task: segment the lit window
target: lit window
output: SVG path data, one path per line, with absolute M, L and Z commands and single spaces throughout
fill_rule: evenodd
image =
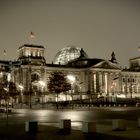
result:
M 38 56 L 40 56 L 40 52 L 38 50 L 37 55 Z
M 34 58 L 36 56 L 36 52 L 34 50 L 33 54 Z
M 28 50 L 26 50 L 25 55 L 26 56 L 31 56 L 31 52 Z
M 29 56 L 31 56 L 31 52 L 29 50 L 28 55 Z

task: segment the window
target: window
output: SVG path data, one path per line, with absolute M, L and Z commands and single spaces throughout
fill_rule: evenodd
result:
M 31 76 L 31 80 L 32 82 L 37 81 L 39 81 L 40 77 L 39 74 L 35 73 L 34 72 Z
M 34 50 L 33 52 L 33 56 L 35 57 L 36 56 L 36 52 Z
M 38 56 L 40 56 L 40 52 L 38 50 L 37 55 Z
M 123 82 L 126 82 L 126 80 L 127 79 L 123 78 Z

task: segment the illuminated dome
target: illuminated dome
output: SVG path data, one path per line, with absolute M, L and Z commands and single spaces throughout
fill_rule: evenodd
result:
M 74 60 L 78 58 L 85 57 L 83 58 L 88 58 L 87 54 L 83 51 L 83 49 L 73 46 L 68 46 L 68 47 L 61 49 L 56 55 L 53 62 L 55 64 L 60 64 L 64 65 L 68 63 L 69 61 Z

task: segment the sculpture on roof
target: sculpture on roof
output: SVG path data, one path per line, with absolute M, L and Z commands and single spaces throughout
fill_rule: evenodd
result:
M 109 60 L 113 63 L 114 63 L 118 64 L 117 60 L 115 56 L 115 53 L 113 51 L 111 55 L 111 60 Z

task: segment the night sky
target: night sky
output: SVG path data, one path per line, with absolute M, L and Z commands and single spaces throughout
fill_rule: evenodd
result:
M 129 62 L 129 58 L 137 57 L 140 56 L 138 49 L 140 45 L 140 0 L 0 0 L 0 59 L 9 59 L 16 60 L 18 56 L 17 50 L 19 46 L 28 43 L 42 45 L 44 45 L 45 49 L 45 57 L 47 63 L 51 63 L 56 53 L 61 49 L 70 45 L 74 45 L 78 47 L 83 48 L 90 58 L 95 58 L 110 59 L 112 50 L 114 51 L 118 60 L 119 64 L 123 67 L 128 66 Z M 30 33 L 31 31 L 35 33 L 36 39 L 30 39 Z M 3 54 L 4 50 L 6 50 L 7 54 L 5 57 Z

